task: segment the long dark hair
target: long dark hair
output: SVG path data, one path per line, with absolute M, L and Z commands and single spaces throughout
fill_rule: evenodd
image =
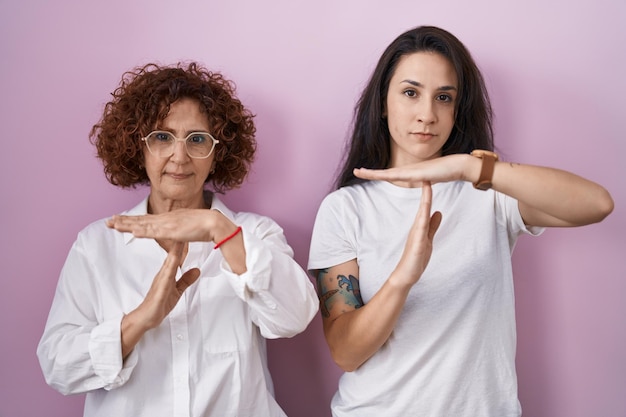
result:
M 386 49 L 379 60 L 375 69 L 355 108 L 353 128 L 341 170 L 335 182 L 336 188 L 362 182 L 353 175 L 353 168 L 364 167 L 374 169 L 387 168 L 390 162 L 390 135 L 386 119 L 382 116 L 390 81 L 401 57 L 418 52 L 436 52 L 447 58 L 455 69 L 459 89 L 455 112 L 455 124 L 442 150 L 442 155 L 461 153 L 469 153 L 475 149 L 493 150 L 492 110 L 484 80 L 478 68 L 466 47 L 452 34 L 440 28 L 431 26 L 421 26 L 407 31 L 396 38 Z

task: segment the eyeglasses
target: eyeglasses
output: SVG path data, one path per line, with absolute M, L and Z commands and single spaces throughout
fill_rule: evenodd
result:
M 185 143 L 187 153 L 191 158 L 202 159 L 208 158 L 214 150 L 215 146 L 219 141 L 215 139 L 212 135 L 206 132 L 192 132 L 183 139 L 175 137 L 172 133 L 165 131 L 153 131 L 141 140 L 145 142 L 150 153 L 155 156 L 160 157 L 169 157 L 174 154 L 175 144 L 180 141 Z

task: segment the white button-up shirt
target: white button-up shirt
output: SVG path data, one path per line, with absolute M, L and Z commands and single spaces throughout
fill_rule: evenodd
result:
M 282 230 L 273 220 L 256 214 L 231 212 L 218 198 L 213 197 L 212 208 L 219 210 L 243 229 L 247 271 L 241 275 L 234 274 L 212 242 L 192 242 L 178 276 L 192 267 L 200 268 L 201 275 L 197 282 L 187 289 L 173 310 L 159 326 L 147 332 L 124 361 L 121 355 L 121 321 L 123 316 L 136 308 L 143 300 L 167 254 L 153 239 L 141 239 L 107 228 L 103 219 L 93 223 L 80 232 L 63 267 L 44 333 L 36 351 L 47 383 L 64 394 L 87 392 L 84 417 L 235 416 L 240 417 L 285 416 L 273 397 L 273 388 L 266 361 L 265 338 L 291 337 L 303 331 L 317 312 L 318 302 L 312 283 L 302 268 L 295 262 Z M 147 199 L 126 214 L 133 215 L 146 214 Z

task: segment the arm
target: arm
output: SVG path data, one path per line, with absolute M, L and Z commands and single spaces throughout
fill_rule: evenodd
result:
M 363 305 L 360 295 L 358 281 L 359 273 L 356 259 L 324 270 L 317 271 L 317 278 L 324 332 L 332 357 L 339 366 L 346 371 L 354 371 L 371 357 L 386 341 L 392 333 L 410 290 L 420 278 L 428 263 L 432 250 L 432 241 L 441 221 L 441 213 L 437 212 L 430 216 L 432 194 L 431 185 L 425 182 L 423 193 L 415 220 L 410 232 L 400 261 L 383 286 L 367 304 Z
M 293 252 L 286 240 L 281 227 L 269 218 L 261 218 L 248 227 L 244 227 L 244 239 L 246 248 L 248 271 L 240 276 L 227 273 L 227 277 L 235 291 L 249 306 L 252 320 L 260 329 L 262 335 L 267 338 L 292 337 L 305 329 L 318 311 L 318 299 L 313 285 L 307 274 L 293 258 Z
M 282 229 L 270 219 L 259 216 L 242 217 L 242 230 L 218 248 L 226 261 L 222 269 L 237 295 L 249 305 L 252 319 L 259 327 L 263 336 L 267 338 L 290 337 L 304 330 L 313 317 L 318 308 L 317 299 L 313 286 L 306 273 L 293 259 L 293 252 L 286 242 Z M 135 236 L 178 241 L 212 241 L 217 243 L 233 233 L 238 228 L 233 222 L 218 210 L 190 209 L 179 210 L 157 215 L 131 216 L 114 216 L 107 224 L 118 231 L 132 232 Z
M 121 336 L 122 358 L 126 358 L 147 331 L 158 326 L 173 309 L 181 297 L 184 291 L 197 280 L 200 274 L 198 269 L 194 268 L 184 273 L 180 279 L 176 280 L 176 272 L 183 259 L 183 243 L 175 242 L 170 249 L 161 269 L 153 280 L 151 287 L 142 303 L 135 309 L 123 317 L 121 324 Z
M 201 241 L 218 243 L 237 230 L 237 225 L 217 210 L 195 209 L 180 209 L 165 213 L 154 215 L 128 216 L 115 215 L 107 221 L 107 226 L 121 232 L 129 232 L 139 238 L 152 238 L 158 240 L 170 240 L 178 242 L 184 242 Z M 245 260 L 246 256 L 242 234 L 237 234 L 226 242 L 219 248 L 233 271 L 239 274 L 246 272 Z
M 130 352 L 148 329 L 156 326 L 169 312 L 187 286 L 197 279 L 198 269 L 189 271 L 176 282 L 174 279 L 181 255 L 181 250 L 170 253 L 154 281 L 148 295 L 139 307 L 124 317 L 121 310 L 115 315 L 119 300 L 111 300 L 111 294 L 98 286 L 105 284 L 107 275 L 117 273 L 113 270 L 97 270 L 87 254 L 101 253 L 93 242 L 81 235 L 72 248 L 63 268 L 54 299 L 42 338 L 37 348 L 37 353 L 46 382 L 63 394 L 76 394 L 102 388 L 109 390 L 122 386 L 128 381 L 138 360 L 138 356 Z M 103 309 L 108 312 L 103 319 Z
M 614 203 L 608 191 L 599 185 L 569 172 L 551 168 L 502 162 L 496 162 L 492 182 L 494 190 L 501 192 L 518 200 L 521 215 L 527 225 L 548 227 L 553 226 L 579 226 L 602 221 L 613 209 Z M 473 182 L 479 178 L 482 161 L 478 158 L 465 154 L 454 154 L 407 166 L 382 170 L 356 169 L 355 174 L 358 178 L 405 182 L 411 184 L 423 181 L 442 182 L 459 180 Z
M 613 201 L 607 190 L 595 183 L 574 174 L 552 168 L 500 162 L 495 165 L 493 180 L 493 188 L 518 200 L 520 212 L 525 223 L 530 226 L 557 227 L 569 227 L 585 225 L 601 221 L 612 212 L 614 205 Z M 479 178 L 477 173 L 474 178 Z
M 81 393 L 100 388 L 112 389 L 122 385 L 130 376 L 137 361 L 134 357 L 123 366 L 120 345 L 120 324 L 122 312 L 117 316 L 113 314 L 103 319 L 96 313 L 99 296 L 99 290 L 96 284 L 100 275 L 89 259 L 89 254 L 94 252 L 94 248 L 84 236 L 82 231 L 70 250 L 61 272 L 43 334 L 37 347 L 37 355 L 46 383 L 64 395 Z

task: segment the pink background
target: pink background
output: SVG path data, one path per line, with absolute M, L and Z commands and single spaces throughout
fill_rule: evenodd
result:
M 496 112 L 497 144 L 507 160 L 555 166 L 573 171 L 607 186 L 616 201 L 616 211 L 603 223 L 572 230 L 550 230 L 537 239 L 522 238 L 514 255 L 517 293 L 519 394 L 526 417 L 626 417 L 626 240 L 625 184 L 626 4 L 623 0 L 527 1 L 512 2 L 451 0 L 366 2 L 356 0 L 276 1 L 82 1 L 0 0 L 0 120 L 3 131 L 0 171 L 0 212 L 2 283 L 0 294 L 0 417 L 82 416 L 83 395 L 64 397 L 45 385 L 35 354 L 61 267 L 77 232 L 89 222 L 129 208 L 146 195 L 145 188 L 127 192 L 108 185 L 87 136 L 123 71 L 148 61 L 198 60 L 236 80 L 240 97 L 257 115 L 259 150 L 253 173 L 244 187 L 225 198 L 233 208 L 268 214 L 282 225 L 301 265 L 306 265 L 311 230 L 317 206 L 329 190 L 351 119 L 353 105 L 383 48 L 402 31 L 420 24 L 435 24 L 454 32 L 469 48 L 485 74 Z M 318 316 L 304 333 L 292 339 L 270 342 L 270 358 L 278 399 L 290 416 L 325 416 L 340 373 L 329 357 Z

